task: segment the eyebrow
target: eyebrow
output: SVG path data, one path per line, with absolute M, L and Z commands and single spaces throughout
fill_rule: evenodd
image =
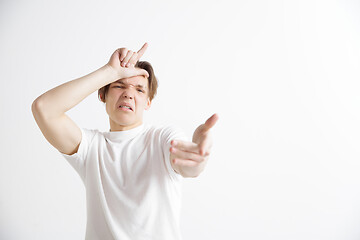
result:
M 113 83 L 117 83 L 125 85 L 134 85 L 132 84 L 127 84 L 122 81 L 122 80 L 118 80 L 115 82 Z M 145 87 L 143 85 L 139 84 L 138 84 L 134 86 L 140 88 L 145 89 Z

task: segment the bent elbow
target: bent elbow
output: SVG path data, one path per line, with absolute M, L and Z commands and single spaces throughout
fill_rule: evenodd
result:
M 41 112 L 42 101 L 38 98 L 36 99 L 32 102 L 31 109 L 32 112 L 34 117 L 36 118 Z

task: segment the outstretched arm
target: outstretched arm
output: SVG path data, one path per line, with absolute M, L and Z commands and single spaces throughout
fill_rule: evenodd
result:
M 210 130 L 216 123 L 219 118 L 217 114 L 213 114 L 204 124 L 202 124 L 194 131 L 192 142 L 189 142 L 177 140 L 173 140 L 171 143 L 170 154 L 171 164 L 173 168 L 176 172 L 180 174 L 184 177 L 197 177 L 204 169 L 208 161 L 212 144 L 212 140 Z

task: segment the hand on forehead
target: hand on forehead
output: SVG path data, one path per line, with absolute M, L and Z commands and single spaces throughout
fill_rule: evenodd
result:
M 117 83 L 128 86 L 137 87 L 147 88 L 148 83 L 147 79 L 143 76 L 133 76 L 135 77 L 121 79 L 116 81 L 115 83 Z

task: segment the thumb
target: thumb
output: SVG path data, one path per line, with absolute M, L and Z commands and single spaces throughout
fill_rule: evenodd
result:
M 138 72 L 139 70 L 139 75 L 142 75 L 146 77 L 147 78 L 149 78 L 149 73 L 144 69 L 140 69 L 139 67 Z
M 144 69 L 132 67 L 130 68 L 121 68 L 123 71 L 122 77 L 120 78 L 128 78 L 136 76 L 145 76 L 147 79 L 149 76 L 148 72 Z
M 135 76 L 145 76 L 147 78 L 149 77 L 149 73 L 144 69 L 140 68 L 135 67 L 137 68 L 133 68 L 133 72 L 134 71 L 132 75 Z

